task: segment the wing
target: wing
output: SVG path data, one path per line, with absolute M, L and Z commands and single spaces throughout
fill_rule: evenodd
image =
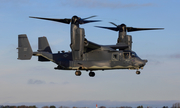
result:
M 84 44 L 84 52 L 89 52 L 93 50 L 95 50 L 102 47 L 101 46 L 101 45 L 94 43 L 85 39 Z
M 126 44 L 119 44 L 115 45 L 104 45 L 104 47 L 109 47 L 116 50 L 116 49 L 123 50 L 127 49 L 129 46 Z
M 84 45 L 84 51 L 87 52 L 101 48 L 101 50 L 107 50 L 112 51 L 116 51 L 116 49 L 118 49 L 123 50 L 128 48 L 129 46 L 127 44 L 123 44 L 111 45 L 101 45 L 94 43 L 90 41 L 85 40 Z

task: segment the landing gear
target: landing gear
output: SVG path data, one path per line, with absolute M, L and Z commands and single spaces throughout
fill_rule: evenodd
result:
M 81 76 L 81 74 L 82 74 L 80 70 L 76 70 L 75 75 L 77 76 Z M 95 72 L 90 71 L 89 74 L 90 77 L 94 77 L 95 76 Z M 87 69 L 86 71 L 88 71 Z
M 95 75 L 95 73 L 91 71 L 90 70 L 89 75 L 90 77 L 94 77 Z
M 139 75 L 140 73 L 140 71 L 136 71 L 136 74 Z
M 75 73 L 76 76 L 80 76 L 81 75 L 81 71 L 78 71 L 78 69 Z

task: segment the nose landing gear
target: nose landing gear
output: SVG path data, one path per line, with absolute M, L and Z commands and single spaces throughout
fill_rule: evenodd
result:
M 136 71 L 136 73 L 138 76 L 141 72 L 140 71 Z

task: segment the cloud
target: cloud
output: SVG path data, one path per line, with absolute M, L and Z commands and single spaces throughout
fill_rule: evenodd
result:
M 143 55 L 140 57 L 149 58 L 157 58 L 155 59 L 160 58 L 180 58 L 180 54 L 178 53 L 174 53 L 174 54 L 160 55 L 153 54 L 151 55 Z
M 77 7 L 81 7 L 96 8 L 110 8 L 114 9 L 123 8 L 138 7 L 145 7 L 154 5 L 152 3 L 138 4 L 134 3 L 124 4 L 123 3 L 118 1 L 118 2 L 111 1 L 105 0 L 68 0 L 68 1 L 66 0 L 61 2 L 63 6 L 64 5 L 65 5 Z
M 28 82 L 28 84 L 45 84 L 45 81 L 39 80 L 29 79 Z
M 36 85 L 44 84 L 48 84 L 53 85 L 58 83 L 52 82 L 47 82 L 40 80 L 33 79 L 29 79 L 27 83 L 30 84 L 38 84 Z M 64 82 L 63 84 L 68 84 L 68 82 Z
M 180 58 L 180 54 L 173 54 L 168 57 L 172 58 L 176 58 L 179 59 Z
M 52 82 L 48 83 L 51 84 L 56 84 L 58 83 Z
M 70 83 L 66 81 L 61 84 L 66 85 Z

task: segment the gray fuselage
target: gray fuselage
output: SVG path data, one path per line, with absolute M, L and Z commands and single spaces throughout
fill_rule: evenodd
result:
M 84 70 L 99 70 L 116 69 L 138 69 L 143 68 L 147 61 L 148 60 L 143 60 L 138 57 L 135 52 L 131 51 L 117 51 L 113 52 L 109 51 L 103 51 L 99 49 L 83 54 L 83 60 L 72 60 L 72 52 L 66 53 L 53 54 L 53 57 L 56 58 L 57 61 L 54 62 L 59 66 L 55 69 L 72 70 L 79 70 L 77 69 Z

